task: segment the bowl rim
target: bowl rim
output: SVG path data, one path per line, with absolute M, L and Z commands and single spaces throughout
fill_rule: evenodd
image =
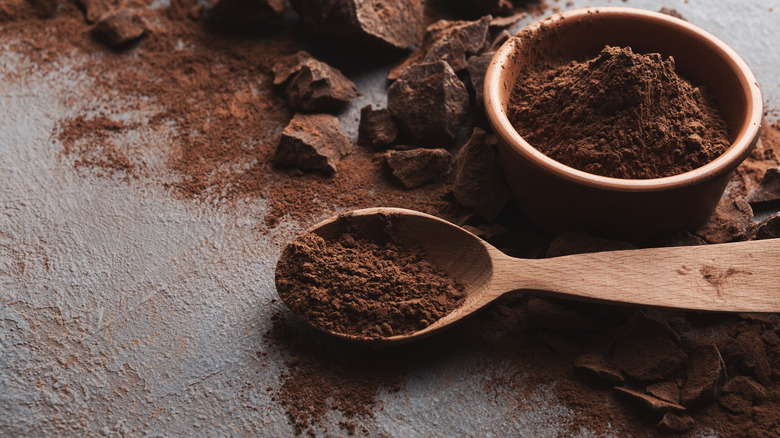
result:
M 538 168 L 568 181 L 600 189 L 629 192 L 650 192 L 676 189 L 714 179 L 733 170 L 749 154 L 759 135 L 763 116 L 763 102 L 759 86 L 750 68 L 734 50 L 710 33 L 683 20 L 657 12 L 635 8 L 611 7 L 590 7 L 560 12 L 530 24 L 514 35 L 525 33 L 568 19 L 577 18 L 593 14 L 619 16 L 638 16 L 654 20 L 660 20 L 669 25 L 683 29 L 688 33 L 706 41 L 735 67 L 748 89 L 750 103 L 747 129 L 731 143 L 730 147 L 721 155 L 705 165 L 687 172 L 662 178 L 636 179 L 624 179 L 598 175 L 579 170 L 552 159 L 535 148 L 524 139 L 510 123 L 503 109 L 499 94 L 504 66 L 510 62 L 518 40 L 515 36 L 506 41 L 495 54 L 487 69 L 484 82 L 484 101 L 486 114 L 497 135 L 504 140 L 511 150 L 519 154 Z

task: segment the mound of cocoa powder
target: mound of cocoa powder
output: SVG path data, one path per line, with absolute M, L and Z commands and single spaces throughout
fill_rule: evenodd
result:
M 669 313 L 644 314 L 634 309 L 528 297 L 508 297 L 459 326 L 436 337 L 399 348 L 374 351 L 341 342 L 307 327 L 285 309 L 276 312 L 257 357 L 269 370 L 278 368 L 278 359 L 266 357 L 273 351 L 286 359 L 279 375 L 280 386 L 264 388 L 284 409 L 296 433 L 381 435 L 373 413 L 382 408 L 379 395 L 399 391 L 404 383 L 443 366 L 476 356 L 485 363 L 463 378 L 501 406 L 507 425 L 517 424 L 516 416 L 538 400 L 538 388 L 551 387 L 556 402 L 573 412 L 563 434 L 654 436 L 657 426 L 693 427 L 681 436 L 775 436 L 780 422 L 780 323 L 777 315 Z M 339 163 L 339 173 L 328 177 L 272 167 L 271 159 L 283 129 L 292 116 L 282 92 L 271 87 L 275 62 L 302 49 L 312 50 L 296 28 L 268 26 L 262 38 L 244 29 L 228 29 L 204 18 L 196 0 L 171 0 L 170 5 L 143 11 L 143 17 L 154 25 L 147 37 L 123 54 L 106 54 L 107 49 L 90 38 L 91 26 L 73 2 L 65 2 L 52 18 L 44 18 L 25 0 L 0 1 L 0 33 L 10 50 L 25 54 L 34 68 L 49 72 L 77 58 L 77 67 L 95 79 L 85 98 L 115 94 L 139 102 L 80 114 L 60 124 L 52 134 L 63 143 L 63 155 L 85 172 L 108 175 L 126 173 L 137 184 L 163 184 L 187 202 L 208 202 L 213 195 L 223 201 L 264 198 L 271 211 L 256 220 L 271 227 L 285 216 L 310 226 L 325 211 L 390 204 L 423 210 L 492 236 L 491 242 L 508 254 L 538 257 L 548 252 L 595 251 L 626 247 L 627 243 L 567 235 L 556 242 L 530 224 L 511 202 L 497 217 L 488 219 L 455 204 L 451 181 L 444 180 L 412 190 L 402 190 L 383 177 L 382 164 L 369 149 L 357 147 Z M 151 111 L 150 127 L 166 131 L 172 140 L 162 145 L 144 144 L 147 148 L 162 148 L 173 179 L 153 174 L 125 143 L 112 139 L 131 125 L 121 122 L 126 110 Z M 730 205 L 758 186 L 767 169 L 778 166 L 780 129 L 765 124 L 760 145 L 738 170 L 721 205 Z M 677 398 L 688 382 L 716 382 L 718 398 L 701 402 L 682 413 L 651 412 L 637 399 L 616 398 L 614 386 L 664 400 Z M 582 374 L 585 367 L 611 377 L 642 363 L 674 363 L 670 376 L 658 381 L 641 381 L 650 375 L 635 372 L 620 384 Z M 723 209 L 717 227 L 735 229 L 725 240 L 750 240 L 755 223 L 750 210 Z M 426 2 L 426 24 L 441 18 L 466 19 L 452 11 L 448 2 Z M 631 333 L 642 333 L 644 345 L 673 345 L 674 357 L 650 357 L 643 347 L 630 345 Z M 717 367 L 700 354 L 698 344 L 715 345 L 724 361 L 727 380 L 719 383 Z M 699 235 L 683 233 L 656 238 L 654 246 L 705 244 Z M 252 409 L 260 391 L 249 378 L 239 395 Z M 486 141 L 471 145 L 489 157 L 490 144 Z M 334 62 L 335 66 L 354 79 L 355 70 Z M 660 338 L 641 331 L 663 326 Z M 330 429 L 333 411 L 344 420 Z M 131 0 L 131 6 L 149 5 L 152 0 Z M 63 424 L 72 418 L 55 418 L 52 423 Z M 492 397 L 498 394 L 512 394 L 510 399 Z M 448 148 L 455 156 L 460 144 Z M 401 397 L 414 398 L 420 394 L 412 392 Z
M 709 95 L 676 74 L 674 59 L 670 57 L 665 60 L 657 53 L 637 54 L 628 47 L 606 47 L 594 58 L 581 61 L 558 60 L 528 68 L 515 84 L 511 94 L 508 116 L 514 127 L 531 144 L 546 155 L 568 166 L 594 174 L 618 178 L 646 179 L 670 176 L 696 169 L 718 157 L 729 147 L 729 134 L 726 125 Z
M 304 233 L 286 247 L 280 258 L 276 272 L 277 292 L 291 309 L 313 325 L 332 332 L 365 337 L 377 337 L 407 334 L 424 328 L 459 307 L 465 298 L 463 286 L 425 260 L 425 252 L 420 248 L 406 248 L 398 241 L 388 221 L 386 231 L 387 241 L 378 241 L 365 235 L 354 226 L 335 240 L 326 240 L 311 232 Z

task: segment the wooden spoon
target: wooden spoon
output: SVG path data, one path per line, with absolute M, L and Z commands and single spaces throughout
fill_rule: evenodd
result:
M 468 316 L 504 294 L 520 290 L 573 299 L 693 310 L 731 312 L 780 312 L 780 239 L 773 239 L 713 245 L 641 249 L 582 254 L 543 259 L 519 259 L 510 257 L 464 229 L 436 217 L 415 211 L 395 208 L 371 208 L 355 211 L 326 220 L 309 230 L 327 241 L 337 239 L 348 223 L 369 237 L 383 231 L 388 217 L 402 245 L 424 248 L 429 262 L 446 272 L 465 286 L 466 298 L 461 307 L 421 330 L 408 334 L 376 338 L 334 333 L 338 337 L 377 344 L 400 343 L 427 336 L 444 329 Z

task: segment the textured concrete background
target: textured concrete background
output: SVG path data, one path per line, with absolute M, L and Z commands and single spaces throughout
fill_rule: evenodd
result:
M 117 104 L 107 96 L 103 102 L 83 99 L 82 92 L 91 82 L 79 69 L 79 58 L 42 72 L 0 40 L 0 207 L 0 436 L 86 435 L 240 435 L 287 436 L 293 433 L 282 408 L 264 391 L 242 392 L 245 381 L 257 388 L 278 387 L 284 358 L 272 351 L 260 360 L 256 352 L 269 350 L 262 337 L 279 302 L 274 303 L 273 268 L 283 245 L 307 224 L 284 222 L 268 236 L 257 231 L 256 222 L 265 207 L 261 199 L 237 205 L 209 206 L 173 198 L 161 185 L 94 175 L 76 170 L 60 153 L 62 145 L 51 135 L 59 120 Z M 557 436 L 577 413 L 558 404 L 548 388 L 539 387 L 523 411 L 512 407 L 513 395 L 473 390 L 484 384 L 479 372 L 486 364 L 477 357 L 466 354 L 429 364 L 409 378 L 403 392 L 379 394 L 381 408 L 367 426 L 372 435 L 383 433 L 392 436 Z M 780 49 L 776 35 L 780 27 L 780 3 L 776 0 L 617 1 L 613 4 L 657 10 L 662 6 L 674 7 L 695 24 L 717 35 L 741 54 L 756 74 L 769 108 L 780 109 Z M 114 140 L 126 143 L 163 175 L 166 171 L 151 144 L 167 141 L 164 133 L 141 128 L 127 131 Z M 343 117 L 352 135 L 357 108 L 383 94 L 382 72 L 355 79 L 364 94 Z M 328 413 L 326 428 L 332 436 L 338 434 L 338 413 Z M 611 4 L 603 1 L 574 1 L 573 7 Z M 142 120 L 153 114 L 127 113 L 128 120 Z M 499 374 L 503 364 L 487 364 Z

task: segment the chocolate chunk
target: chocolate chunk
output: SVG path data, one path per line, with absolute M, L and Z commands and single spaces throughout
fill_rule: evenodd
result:
M 301 51 L 281 59 L 273 66 L 275 86 L 287 82 L 285 93 L 290 107 L 297 110 L 310 111 L 327 111 L 341 108 L 354 98 L 356 94 L 356 86 L 338 70 L 321 61 L 314 58 L 305 51 Z
M 614 389 L 617 393 L 634 402 L 655 413 L 672 412 L 685 412 L 685 407 L 677 404 L 671 403 L 643 393 L 625 388 L 615 387 Z
M 680 393 L 679 386 L 674 382 L 660 382 L 654 384 L 648 385 L 646 389 L 647 393 L 653 396 L 671 403 L 679 404 L 680 400 Z
M 718 399 L 719 404 L 723 407 L 735 413 L 747 413 L 756 404 L 758 404 L 766 398 L 767 394 L 766 388 L 748 377 L 744 376 L 736 376 L 723 386 L 722 393 Z
M 592 236 L 585 232 L 566 232 L 557 236 L 550 244 L 545 257 L 555 257 L 567 255 L 607 251 L 636 249 L 636 246 L 628 242 Z
M 488 30 L 491 16 L 487 16 L 475 21 L 457 21 L 441 20 L 428 26 L 421 46 L 411 53 L 402 63 L 391 70 L 388 75 L 388 80 L 396 80 L 405 69 L 412 65 L 423 63 L 431 63 L 439 60 L 447 62 L 454 71 L 458 72 L 466 68 L 466 58 L 470 55 L 478 54 L 484 49 L 488 41 Z
M 688 21 L 680 12 L 675 9 L 663 6 L 658 12 L 686 21 Z
M 223 17 L 241 23 L 246 24 L 253 23 L 269 19 L 282 17 L 284 13 L 284 0 L 217 0 L 210 9 L 209 13 L 213 15 Z
M 350 151 L 351 143 L 341 130 L 339 121 L 336 117 L 325 114 L 296 114 L 284 130 L 275 154 L 274 161 L 280 164 L 293 166 L 306 170 L 319 170 L 331 173 L 336 172 L 336 163 Z
M 687 231 L 679 231 L 679 232 L 663 234 L 656 237 L 649 243 L 649 246 L 654 247 L 668 247 L 691 246 L 703 245 L 708 243 L 703 239 Z
M 575 370 L 581 376 L 592 378 L 612 383 L 622 383 L 625 379 L 622 373 L 601 354 L 597 352 L 589 352 L 583 354 L 576 359 L 573 364 Z
M 476 127 L 469 140 L 460 150 L 454 159 L 454 172 L 453 193 L 458 203 L 477 212 L 484 218 L 492 221 L 496 218 L 511 197 L 509 190 L 506 185 L 496 149 L 496 142 L 495 137 Z
M 452 156 L 444 149 L 431 149 L 419 148 L 405 151 L 391 151 L 386 153 L 384 157 L 386 165 L 389 169 L 392 175 L 400 182 L 402 186 L 408 189 L 415 188 L 437 179 L 440 179 L 450 172 Z
M 101 19 L 106 14 L 120 10 L 124 4 L 124 0 L 77 0 L 77 3 L 80 5 L 84 12 L 86 21 L 89 23 L 94 23 Z
M 487 68 L 493 58 L 494 52 L 488 52 L 480 55 L 470 57 L 467 62 L 467 68 L 469 75 L 469 82 L 470 88 L 474 94 L 475 105 L 480 108 L 484 107 L 483 88 L 484 90 L 484 79 Z
M 549 301 L 544 299 L 534 297 L 529 299 L 527 303 L 527 308 L 529 321 L 536 326 L 545 328 L 550 330 L 580 332 L 585 331 L 599 331 L 604 328 L 604 324 L 600 321 L 587 314 Z
M 750 231 L 753 224 L 753 211 L 749 204 L 742 198 L 734 200 L 726 200 L 721 202 L 717 207 L 713 214 L 695 233 L 710 243 L 725 243 L 743 238 Z
M 679 370 L 686 361 L 687 357 L 684 351 L 680 348 L 678 336 L 666 323 L 649 318 L 639 313 L 625 324 L 616 339 L 611 360 L 622 372 L 635 379 L 643 381 L 661 380 L 669 377 Z
M 680 414 L 672 412 L 667 412 L 660 421 L 657 426 L 661 431 L 677 433 L 682 433 L 691 430 L 695 424 L 694 418 L 686 414 Z
M 756 240 L 777 238 L 780 237 L 780 213 L 776 213 L 761 221 L 757 226 L 753 238 Z
M 682 388 L 680 396 L 682 405 L 691 406 L 712 401 L 717 397 L 718 388 L 725 377 L 725 365 L 719 351 L 715 345 L 700 345 L 688 350 L 687 380 L 685 384 Z
M 400 129 L 417 145 L 448 146 L 464 123 L 469 107 L 469 97 L 466 88 L 446 62 L 439 61 L 428 64 L 412 65 L 403 71 L 396 82 L 388 88 L 388 108 L 398 123 Z
M 398 128 L 388 109 L 372 109 L 371 105 L 367 105 L 361 109 L 360 121 L 358 131 L 358 135 L 357 144 L 372 149 L 377 150 L 385 148 L 394 142 L 398 134 Z
M 292 5 L 300 15 L 308 32 L 315 34 L 328 35 L 348 38 L 352 41 L 375 46 L 402 49 L 419 43 L 423 27 L 423 2 L 416 0 L 375 0 L 371 1 L 353 0 L 291 0 Z
M 123 10 L 113 13 L 102 16 L 93 29 L 94 36 L 114 49 L 122 48 L 142 38 L 146 33 L 147 29 L 140 17 L 130 10 Z
M 752 190 L 746 199 L 750 204 L 754 204 L 777 201 L 780 200 L 780 167 L 774 167 L 767 169 L 759 185 Z

